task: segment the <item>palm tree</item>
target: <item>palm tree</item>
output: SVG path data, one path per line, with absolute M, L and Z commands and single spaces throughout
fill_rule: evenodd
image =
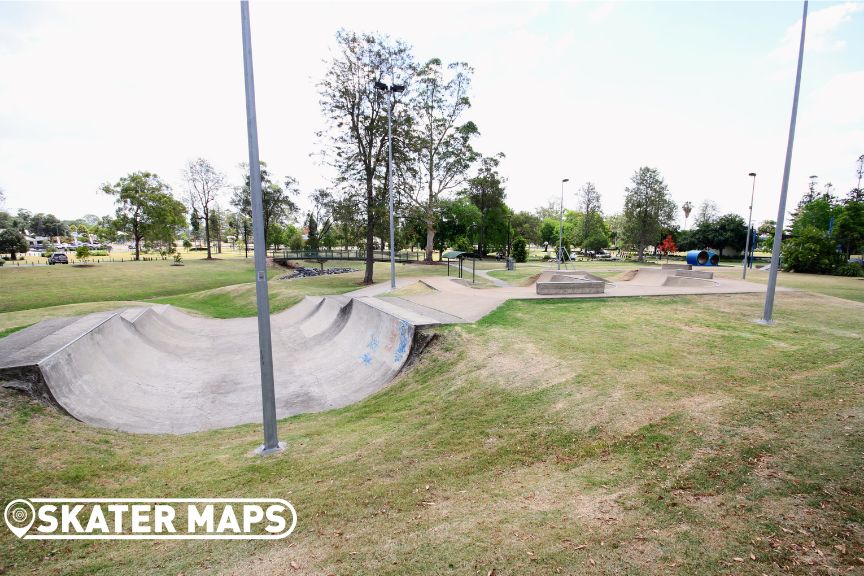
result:
M 682 209 L 684 213 L 685 218 L 684 219 L 684 229 L 686 229 L 687 220 L 692 210 L 693 206 L 691 202 L 687 201 L 682 205 Z

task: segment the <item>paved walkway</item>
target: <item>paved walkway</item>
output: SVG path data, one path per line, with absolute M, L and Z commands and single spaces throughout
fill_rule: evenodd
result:
M 692 286 L 684 285 L 664 285 L 663 281 L 671 274 L 658 268 L 640 268 L 635 271 L 631 269 L 614 269 L 622 273 L 619 278 L 608 278 L 604 294 L 537 295 L 535 285 L 522 287 L 512 286 L 477 270 L 477 275 L 488 279 L 494 283 L 494 287 L 475 288 L 456 278 L 438 276 L 397 279 L 397 287 L 406 286 L 420 281 L 435 290 L 399 297 L 414 304 L 413 309 L 421 310 L 418 305 L 437 312 L 458 318 L 464 322 L 474 322 L 483 317 L 509 299 L 609 298 L 614 297 L 692 295 L 753 293 L 765 293 L 766 285 L 738 280 L 719 278 Z M 379 295 L 389 291 L 389 282 L 365 289 L 363 295 Z

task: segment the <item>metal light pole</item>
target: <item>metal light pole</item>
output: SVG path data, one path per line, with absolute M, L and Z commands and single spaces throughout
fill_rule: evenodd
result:
M 561 261 L 563 257 L 563 205 L 564 187 L 564 183 L 568 182 L 570 178 L 566 178 L 561 180 L 561 203 L 560 207 L 559 230 L 559 236 L 558 259 L 557 269 L 560 270 L 561 265 Z
M 256 275 L 256 298 L 257 304 L 263 413 L 264 443 L 257 451 L 261 454 L 267 454 L 284 449 L 284 444 L 278 442 L 276 417 L 268 288 L 267 282 L 266 253 L 258 144 L 257 123 L 248 0 L 241 0 L 241 16 L 246 106 L 249 158 L 251 201 L 251 206 L 253 221 L 254 256 Z
M 747 238 L 745 246 L 742 279 L 746 279 L 746 275 L 748 264 L 750 244 L 752 233 L 752 213 L 755 191 L 755 185 L 756 173 L 752 172 L 747 175 L 753 178 L 753 183 L 751 193 L 751 201 L 749 209 L 749 213 L 747 233 Z
M 778 272 L 786 203 L 796 122 L 803 62 L 805 36 L 807 19 L 808 1 L 804 0 L 797 69 L 792 110 L 780 199 L 774 238 L 770 271 L 763 315 L 759 322 L 765 324 L 772 324 L 773 306 Z
M 392 84 L 389 86 L 381 82 L 375 81 L 375 88 L 388 93 L 388 109 L 387 113 L 388 127 L 388 185 L 389 207 L 389 232 L 390 254 L 390 271 L 391 289 L 396 289 L 395 255 L 394 248 L 395 238 L 394 215 L 393 181 L 392 158 L 392 125 L 391 116 L 393 104 L 392 100 L 394 92 L 403 92 L 406 86 Z

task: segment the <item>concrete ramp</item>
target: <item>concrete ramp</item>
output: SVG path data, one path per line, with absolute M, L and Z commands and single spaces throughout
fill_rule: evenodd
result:
M 185 433 L 262 421 L 256 318 L 221 320 L 193 316 L 164 305 L 130 310 L 92 314 L 80 318 L 45 321 L 0 340 L 0 383 L 6 387 L 18 389 L 55 406 L 78 420 L 97 426 L 137 433 Z M 278 418 L 336 408 L 352 404 L 383 388 L 398 374 L 415 349 L 426 342 L 415 329 L 437 323 L 412 312 L 347 297 L 308 298 L 271 319 Z

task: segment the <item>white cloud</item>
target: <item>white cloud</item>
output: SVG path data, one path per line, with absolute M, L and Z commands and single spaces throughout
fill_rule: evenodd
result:
M 856 2 L 847 2 L 818 10 L 813 10 L 808 14 L 805 44 L 805 52 L 812 53 L 821 53 L 841 51 L 846 47 L 846 40 L 836 38 L 837 33 L 843 24 L 851 21 L 855 13 L 864 11 L 864 3 Z M 796 61 L 800 43 L 801 25 L 800 17 L 794 24 L 788 27 L 780 44 L 771 54 L 771 58 L 786 63 Z
M 594 8 L 593 8 L 589 14 L 589 19 L 593 24 L 598 24 L 607 20 L 615 9 L 617 3 L 607 0 L 600 3 Z

